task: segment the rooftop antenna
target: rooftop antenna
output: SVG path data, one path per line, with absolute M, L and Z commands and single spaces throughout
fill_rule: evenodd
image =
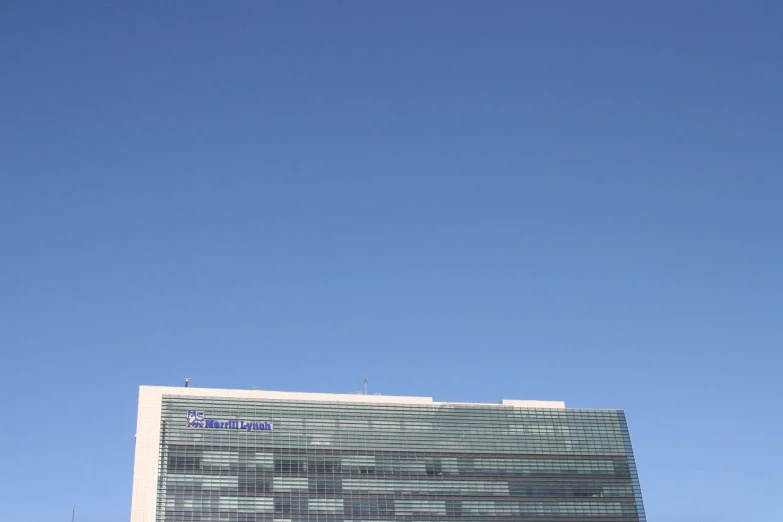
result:
M 368 393 L 368 379 L 366 378 L 364 378 L 364 395 L 367 395 Z
M 187 388 L 189 384 L 190 378 L 188 377 L 187 377 L 183 378 L 183 379 L 185 383 L 185 387 Z
M 72 522 L 76 521 L 75 520 L 75 505 L 73 506 L 72 515 Z

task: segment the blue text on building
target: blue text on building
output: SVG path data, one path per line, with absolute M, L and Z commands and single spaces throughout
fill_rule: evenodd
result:
M 202 411 L 189 410 L 187 413 L 187 427 L 214 429 L 230 429 L 250 431 L 271 431 L 273 427 L 272 423 L 265 421 L 260 422 L 254 421 L 248 421 L 240 419 L 218 420 L 205 418 L 205 413 Z

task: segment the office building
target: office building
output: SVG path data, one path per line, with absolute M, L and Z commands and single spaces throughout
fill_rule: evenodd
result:
M 309 521 L 340 522 L 407 522 L 434 521 L 493 522 L 527 521 L 548 522 L 646 522 L 625 414 L 622 410 L 567 409 L 563 402 L 504 400 L 497 404 L 438 403 L 427 397 L 276 392 L 144 386 L 140 387 L 131 522 L 286 522 Z

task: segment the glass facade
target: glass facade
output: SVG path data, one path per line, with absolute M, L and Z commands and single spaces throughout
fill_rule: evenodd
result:
M 162 395 L 156 522 L 365 521 L 431 521 L 646 522 L 624 412 L 616 410 L 539 409 L 501 405 L 405 404 L 380 404 Z

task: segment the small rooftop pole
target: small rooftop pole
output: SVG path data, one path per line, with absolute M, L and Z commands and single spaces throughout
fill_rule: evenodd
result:
M 76 521 L 75 520 L 75 505 L 73 506 L 72 515 L 72 522 Z
M 364 378 L 364 394 L 367 395 L 368 393 L 368 379 L 366 378 Z
M 185 387 L 189 387 L 188 386 L 190 379 L 189 377 L 187 377 L 183 378 L 183 379 L 185 383 Z

